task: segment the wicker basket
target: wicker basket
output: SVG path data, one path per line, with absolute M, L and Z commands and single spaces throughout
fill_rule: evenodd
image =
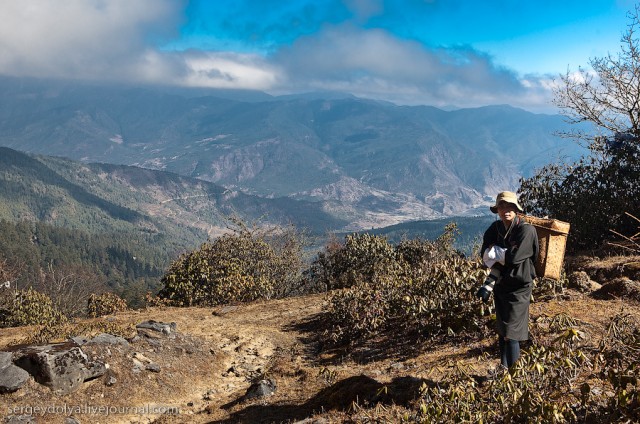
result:
M 535 266 L 537 277 L 559 280 L 561 274 L 565 251 L 566 246 L 566 242 L 570 227 L 569 223 L 554 219 L 541 218 L 530 216 L 522 216 L 526 221 L 534 226 L 538 235 L 540 251 Z

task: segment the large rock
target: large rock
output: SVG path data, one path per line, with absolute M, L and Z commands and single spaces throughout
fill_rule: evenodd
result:
M 22 349 L 16 353 L 17 358 L 14 363 L 25 370 L 34 377 L 36 381 L 49 387 L 58 394 L 67 394 L 78 390 L 83 382 L 103 375 L 109 366 L 99 361 L 90 361 L 86 354 L 73 342 L 38 346 L 30 346 Z
M 30 376 L 28 372 L 21 368 L 13 364 L 12 360 L 13 354 L 10 352 L 0 352 L 0 393 L 6 393 L 13 392 L 21 388 L 29 380 Z
M 167 338 L 172 339 L 176 337 L 177 324 L 175 322 L 167 323 L 151 320 L 147 320 L 136 325 L 137 336 L 132 339 L 132 342 L 136 342 L 141 337 L 143 337 L 151 343 L 157 346 L 161 344 L 163 339 Z
M 89 340 L 84 343 L 87 345 L 120 345 L 126 347 L 130 345 L 127 340 L 120 336 L 117 336 L 105 333 L 102 333 Z
M 148 320 L 138 324 L 136 326 L 137 329 L 146 329 L 161 333 L 165 335 L 170 335 L 176 332 L 177 326 L 176 322 L 166 323 L 160 322 L 152 320 Z

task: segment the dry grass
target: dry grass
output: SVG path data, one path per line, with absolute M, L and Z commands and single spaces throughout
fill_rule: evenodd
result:
M 142 406 L 152 404 L 179 407 L 180 416 L 162 416 L 158 414 L 97 416 L 75 415 L 80 422 L 112 423 L 137 422 L 179 423 L 292 422 L 310 417 L 322 417 L 328 422 L 342 422 L 346 420 L 367 421 L 368 416 L 386 417 L 391 423 L 401 416 L 407 403 L 416 396 L 420 382 L 440 379 L 450 364 L 461 363 L 470 367 L 479 375 L 484 375 L 498 363 L 494 340 L 477 336 L 464 341 L 453 339 L 434 344 L 412 334 L 401 339 L 391 331 L 352 349 L 329 349 L 320 345 L 316 332 L 322 325 L 323 294 L 279 300 L 256 302 L 251 304 L 212 308 L 154 308 L 138 311 L 126 311 L 105 319 L 124 325 L 135 324 L 150 319 L 167 322 L 176 322 L 179 336 L 172 340 L 163 340 L 161 347 L 146 341 L 134 342 L 130 351 L 114 348 L 92 352 L 109 363 L 117 384 L 105 386 L 106 376 L 85 384 L 78 392 L 65 396 L 56 396 L 48 389 L 33 382 L 16 393 L 0 396 L 0 407 L 4 416 L 9 407 L 36 405 Z M 531 320 L 564 313 L 579 321 L 581 329 L 587 333 L 589 345 L 597 345 L 611 317 L 623 310 L 640 318 L 639 303 L 622 300 L 598 300 L 579 293 L 569 293 L 568 300 L 559 299 L 531 304 Z M 243 402 L 239 400 L 253 380 L 266 377 L 276 379 L 277 391 L 272 397 Z M 141 353 L 161 366 L 161 373 L 132 372 L 132 351 Z M 0 350 L 22 339 L 35 328 L 23 327 L 0 330 Z M 381 404 L 373 409 L 366 409 L 368 400 L 378 397 L 385 392 L 387 405 Z M 611 273 L 624 261 L 610 258 L 601 264 Z M 64 422 L 64 414 L 48 414 L 37 422 Z M 575 267 L 579 258 L 569 264 Z

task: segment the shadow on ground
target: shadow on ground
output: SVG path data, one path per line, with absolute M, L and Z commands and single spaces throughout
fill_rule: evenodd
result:
M 393 379 L 391 383 L 385 385 L 365 375 L 360 375 L 344 379 L 322 390 L 303 404 L 261 405 L 254 404 L 232 413 L 228 419 L 209 422 L 213 424 L 253 423 L 284 422 L 301 420 L 317 413 L 331 411 L 348 411 L 356 405 L 367 407 L 378 403 L 402 405 L 407 406 L 419 396 L 421 386 L 425 383 L 429 385 L 434 385 L 432 381 L 411 377 L 400 377 Z M 233 402 L 222 407 L 224 409 L 234 406 L 237 402 Z
M 411 328 L 391 328 L 372 337 L 364 337 L 349 344 L 344 343 L 338 344 L 330 343 L 328 337 L 322 336 L 331 330 L 327 313 L 319 313 L 285 327 L 283 331 L 296 331 L 304 335 L 299 339 L 305 347 L 305 354 L 317 357 L 317 363 L 321 365 L 338 365 L 348 358 L 360 364 L 364 364 L 391 359 L 395 361 L 404 361 L 418 356 L 426 352 L 438 349 L 443 345 L 451 341 L 457 344 L 468 344 L 488 336 L 492 333 L 487 329 L 476 334 L 430 337 L 424 333 Z M 478 355 L 478 350 L 466 350 L 453 359 L 462 359 Z

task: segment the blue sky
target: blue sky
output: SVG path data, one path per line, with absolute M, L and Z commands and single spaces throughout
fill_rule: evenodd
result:
M 386 100 L 401 104 L 468 107 L 505 103 L 535 111 L 551 111 L 552 90 L 559 74 L 588 65 L 589 59 L 620 51 L 620 38 L 629 23 L 627 13 L 635 7 L 631 0 L 400 0 L 190 0 L 6 0 L 0 3 L 0 74 L 90 80 L 115 80 L 124 82 L 262 90 L 274 95 L 323 90 L 344 91 L 363 97 Z
M 422 0 L 388 1 L 267 1 L 201 1 L 191 1 L 186 10 L 187 20 L 181 30 L 181 37 L 166 46 L 175 49 L 197 48 L 201 49 L 228 50 L 270 54 L 304 36 L 313 36 L 329 26 L 350 24 L 365 30 L 381 29 L 402 40 L 414 41 L 431 48 L 443 47 L 450 48 L 465 46 L 489 53 L 498 63 L 522 73 L 556 73 L 566 71 L 568 65 L 586 64 L 588 57 L 600 56 L 617 49 L 621 34 L 627 24 L 626 12 L 634 6 L 632 1 L 539 0 L 535 1 L 497 0 L 493 1 L 469 0 L 428 1 Z

